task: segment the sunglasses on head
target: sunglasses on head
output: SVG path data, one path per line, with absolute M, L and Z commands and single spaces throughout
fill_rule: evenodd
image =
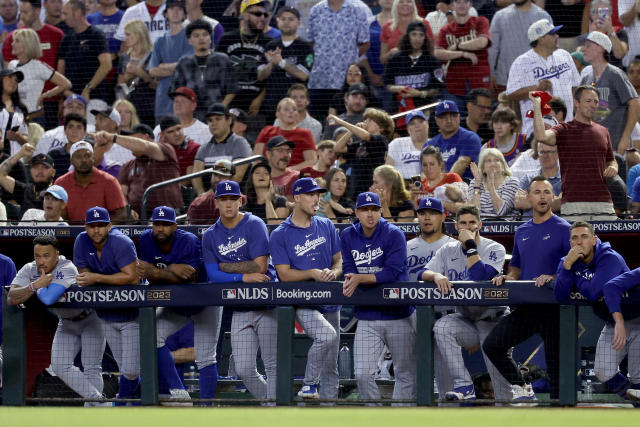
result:
M 252 11 L 247 13 L 257 17 L 265 17 L 265 18 L 269 16 L 269 13 L 267 12 Z

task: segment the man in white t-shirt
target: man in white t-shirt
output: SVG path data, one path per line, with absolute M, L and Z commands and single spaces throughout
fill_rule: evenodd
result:
M 531 134 L 533 130 L 533 119 L 526 117 L 526 112 L 533 109 L 533 104 L 528 98 L 529 91 L 546 91 L 563 100 L 567 107 L 567 116 L 564 120 L 569 121 L 573 119 L 573 100 L 572 89 L 580 85 L 580 77 L 572 57 L 567 51 L 557 48 L 558 32 L 563 26 L 554 26 L 545 18 L 532 23 L 528 30 L 528 36 L 532 49 L 517 57 L 510 68 L 506 92 L 509 101 L 519 101 L 522 115 L 522 133 Z
M 199 120 L 194 117 L 194 113 L 197 107 L 197 96 L 193 90 L 187 87 L 179 87 L 168 95 L 173 101 L 173 113 L 180 121 L 184 136 L 191 139 L 195 142 L 201 145 L 205 145 L 211 140 L 212 136 L 208 125 Z M 161 132 L 160 127 L 158 124 L 154 129 L 154 136 L 157 143 Z
M 24 214 L 18 226 L 40 226 L 44 225 L 51 226 L 67 226 L 68 224 L 63 221 L 62 214 L 68 200 L 68 195 L 65 189 L 58 185 L 53 185 L 44 190 L 43 203 L 43 209 L 28 209 Z M 47 225 L 42 223 L 47 221 Z
M 395 167 L 402 175 L 405 180 L 407 180 L 414 176 L 420 175 L 421 171 L 421 152 L 422 146 L 426 143 L 429 138 L 429 125 L 426 115 L 421 111 L 413 111 L 406 116 L 406 120 L 409 137 L 402 137 L 394 139 L 389 145 L 386 159 L 386 163 Z
M 165 0 L 146 0 L 128 8 L 125 12 L 119 25 L 115 38 L 121 41 L 125 41 L 125 32 L 124 28 L 127 23 L 135 19 L 141 20 L 148 28 L 151 41 L 153 43 L 168 31 L 168 24 L 164 16 L 165 4 Z

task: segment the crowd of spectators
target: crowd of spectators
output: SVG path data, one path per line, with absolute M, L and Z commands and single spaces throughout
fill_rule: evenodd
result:
M 403 0 L 220 0 L 215 8 L 201 0 L 6 0 L 0 9 L 2 50 L 0 130 L 0 220 L 37 224 L 33 209 L 42 210 L 47 197 L 62 201 L 60 212 L 44 209 L 46 220 L 75 223 L 90 206 L 105 206 L 115 222 L 131 222 L 147 217 L 156 205 L 172 206 L 191 223 L 213 223 L 218 217 L 213 191 L 221 176 L 240 183 L 247 209 L 270 223 L 278 223 L 292 211 L 292 183 L 300 177 L 314 177 L 330 191 L 319 201 L 318 214 L 340 222 L 353 215 L 353 201 L 362 191 L 373 191 L 380 197 L 383 216 L 390 221 L 413 221 L 421 198 L 437 197 L 449 213 L 468 203 L 476 205 L 484 217 L 512 220 L 531 215 L 523 192 L 536 174 L 545 175 L 554 185 L 553 209 L 573 219 L 609 219 L 640 212 L 640 104 L 637 91 L 640 86 L 640 3 L 627 0 L 557 1 L 519 0 L 495 2 Z M 153 184 L 204 170 L 213 171 L 152 192 L 143 207 L 143 193 Z M 44 191 L 55 183 L 67 193 Z M 265 160 L 243 161 L 255 154 Z

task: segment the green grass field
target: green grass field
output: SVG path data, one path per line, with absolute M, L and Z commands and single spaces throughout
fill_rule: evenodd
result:
M 8 427 L 46 426 L 75 427 L 174 426 L 179 427 L 213 426 L 226 427 L 246 426 L 307 427 L 335 427 L 339 426 L 360 427 L 393 427 L 423 425 L 448 427 L 453 426 L 486 426 L 490 427 L 505 426 L 521 427 L 525 426 L 546 427 L 558 426 L 565 427 L 614 426 L 635 425 L 640 419 L 640 413 L 632 409 L 593 409 L 589 408 L 571 409 L 556 408 L 552 409 L 476 408 L 326 408 L 86 408 L 46 408 L 28 407 L 24 408 L 0 408 L 0 425 Z

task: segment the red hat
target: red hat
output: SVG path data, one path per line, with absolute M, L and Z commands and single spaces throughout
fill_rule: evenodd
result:
M 547 92 L 541 91 L 536 91 L 532 93 L 532 96 L 541 98 L 541 111 L 543 116 L 550 114 L 552 110 L 550 106 L 547 103 L 552 99 L 552 95 Z M 529 110 L 525 113 L 527 118 L 534 118 L 533 110 Z
M 197 103 L 197 96 L 193 90 L 185 86 L 177 88 L 174 92 L 169 93 L 169 97 L 172 99 L 179 95 L 184 96 L 192 101 L 192 102 Z

